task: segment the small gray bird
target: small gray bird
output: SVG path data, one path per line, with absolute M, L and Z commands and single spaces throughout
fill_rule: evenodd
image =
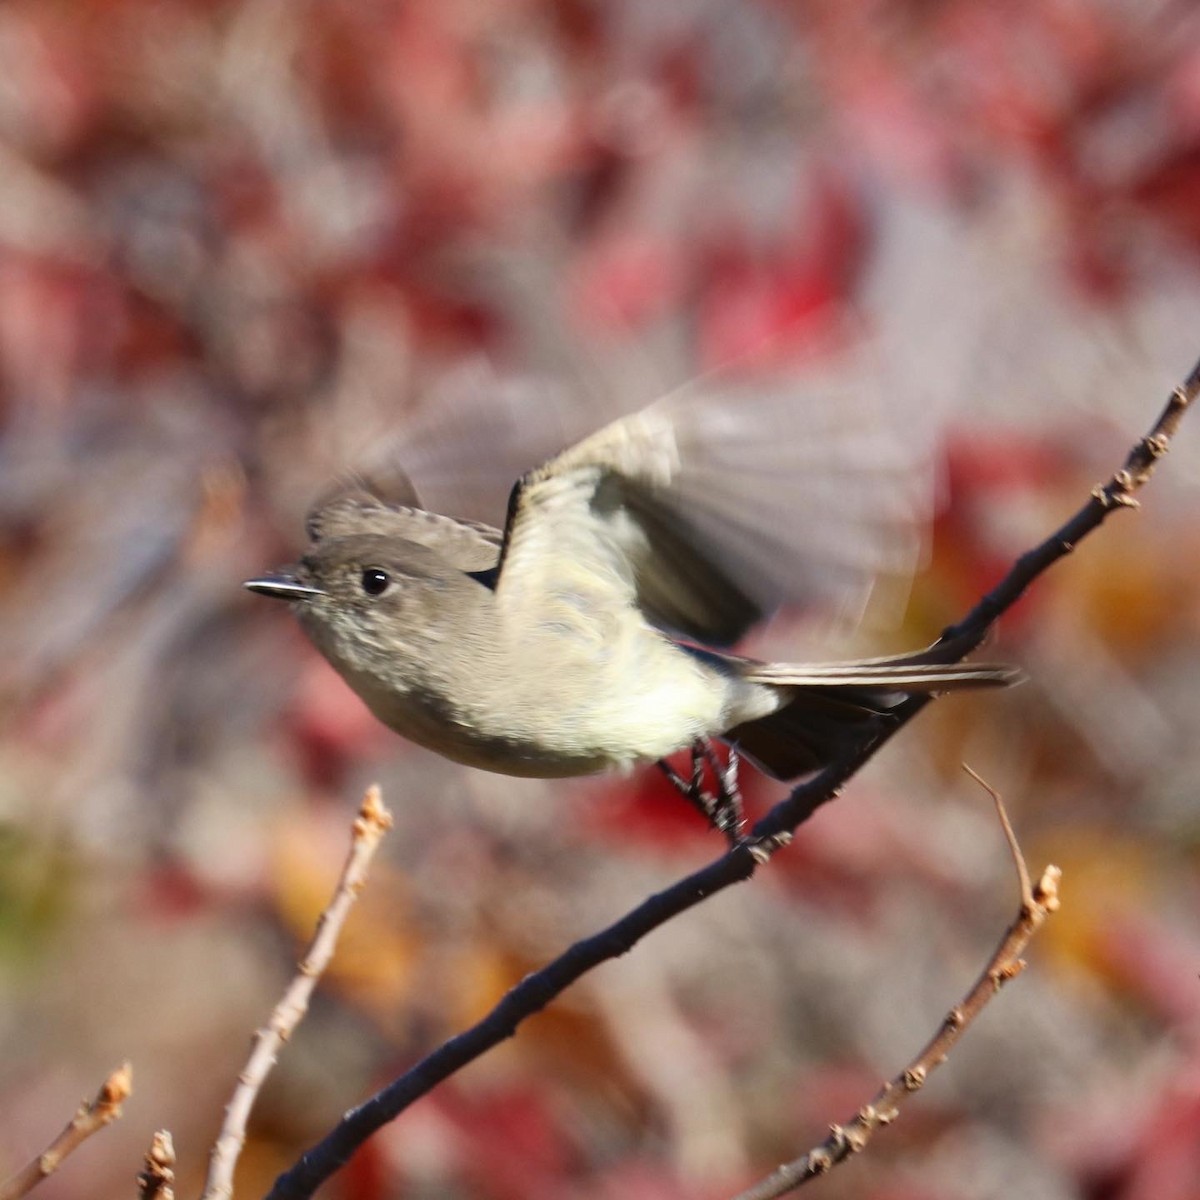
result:
M 857 425 L 851 437 L 798 429 L 796 402 L 776 393 L 739 405 L 679 393 L 608 425 L 520 478 L 512 490 L 504 530 L 423 510 L 409 480 L 386 501 L 364 485 L 348 486 L 314 508 L 307 521 L 311 545 L 299 564 L 245 583 L 254 592 L 288 601 L 311 640 L 382 722 L 404 736 L 461 763 L 515 776 L 568 777 L 661 760 L 679 750 L 721 738 L 777 779 L 791 779 L 820 767 L 878 728 L 878 719 L 904 695 L 1010 684 L 1019 674 L 1008 667 L 941 661 L 957 655 L 945 646 L 912 655 L 826 665 L 764 663 L 725 651 L 782 603 L 846 598 L 910 557 L 920 505 L 898 424 L 844 412 L 828 426 Z

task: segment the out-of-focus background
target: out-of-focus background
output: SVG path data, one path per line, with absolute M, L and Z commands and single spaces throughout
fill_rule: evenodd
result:
M 378 778 L 398 822 L 315 1006 L 256 1109 L 238 1191 L 252 1197 L 349 1106 L 487 1008 L 521 975 L 721 849 L 652 774 L 578 784 L 513 781 L 453 767 L 379 729 L 276 606 L 242 592 L 240 580 L 295 555 L 308 500 L 384 431 L 451 395 L 550 377 L 585 396 L 620 390 L 627 404 L 758 351 L 818 343 L 853 313 L 882 395 L 934 420 L 943 464 L 933 551 L 901 623 L 837 646 L 882 653 L 926 642 L 1108 475 L 1200 351 L 1200 20 L 1188 0 L 817 0 L 811 3 L 602 0 L 10 0 L 0 7 L 0 1105 L 0 1170 L 28 1159 L 117 1061 L 133 1059 L 137 1089 L 122 1122 L 85 1147 L 40 1194 L 62 1198 L 127 1195 L 153 1128 L 174 1131 L 183 1195 L 193 1193 L 238 1067 L 333 882 L 363 785 Z M 988 656 L 1023 663 L 1032 680 L 1013 693 L 939 703 L 755 880 L 700 907 L 603 969 L 372 1142 L 327 1193 L 345 1197 L 674 1200 L 724 1196 L 819 1139 L 913 1053 L 982 964 L 1016 904 L 1012 871 L 987 798 L 958 771 L 964 757 L 1005 794 L 1033 865 L 1062 864 L 1064 909 L 1033 948 L 1030 971 L 1001 997 L 897 1126 L 819 1187 L 824 1196 L 1156 1200 L 1200 1194 L 1200 653 L 1200 430 L 1185 431 L 1136 515 L 1120 514 L 1013 612 Z M 756 810 L 779 790 L 751 784 Z

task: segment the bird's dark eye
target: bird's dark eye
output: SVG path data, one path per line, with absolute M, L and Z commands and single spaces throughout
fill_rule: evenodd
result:
M 387 589 L 391 581 L 389 575 L 381 569 L 371 567 L 363 570 L 361 577 L 361 585 L 364 591 L 371 596 L 379 596 Z

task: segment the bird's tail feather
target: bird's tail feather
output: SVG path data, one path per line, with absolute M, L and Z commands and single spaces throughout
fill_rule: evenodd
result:
M 930 661 L 954 650 L 942 645 L 907 656 L 822 665 L 741 662 L 739 673 L 748 681 L 795 691 L 786 704 L 774 713 L 733 728 L 724 737 L 776 779 L 789 780 L 824 767 L 878 731 L 891 709 L 908 695 L 963 689 L 1008 686 L 1021 681 L 1022 673 L 1014 667 L 986 664 Z
M 748 681 L 780 686 L 808 687 L 826 689 L 873 689 L 909 692 L 936 692 L 969 688 L 1009 686 L 1022 679 L 1021 671 L 1011 667 L 963 662 L 951 663 L 920 663 L 909 658 L 897 660 L 871 660 L 833 664 L 764 664 L 746 670 L 743 675 Z

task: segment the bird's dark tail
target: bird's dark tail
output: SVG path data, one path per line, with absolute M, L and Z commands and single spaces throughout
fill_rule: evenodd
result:
M 891 710 L 908 695 L 1011 685 L 1023 679 L 1021 671 L 1010 667 L 962 662 L 941 662 L 937 659 L 955 651 L 944 643 L 914 655 L 825 665 L 752 663 L 743 661 L 739 673 L 748 681 L 778 687 L 791 697 L 778 711 L 729 730 L 724 737 L 774 778 L 787 781 L 824 767 L 882 729 Z

